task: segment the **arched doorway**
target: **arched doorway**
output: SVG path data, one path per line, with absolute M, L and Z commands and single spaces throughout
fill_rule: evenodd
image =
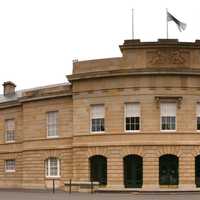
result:
M 99 155 L 94 155 L 96 156 L 93 156 L 89 158 L 90 166 L 90 180 L 93 181 L 97 181 L 102 185 L 106 185 L 107 183 L 107 158 L 103 156 Z
M 196 187 L 200 187 L 200 155 L 199 155 L 195 157 L 195 181 Z
M 167 186 L 174 185 L 178 185 L 179 183 L 179 176 L 178 167 L 179 169 L 178 157 L 174 155 L 166 154 L 168 155 L 164 155 L 159 158 L 159 184 L 162 185 L 169 185 Z
M 141 188 L 143 183 L 143 161 L 142 157 L 141 157 L 137 155 L 128 155 L 123 158 L 124 174 L 124 186 L 127 188 Z

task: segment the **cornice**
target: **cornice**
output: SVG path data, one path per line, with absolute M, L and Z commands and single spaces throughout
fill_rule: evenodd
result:
M 107 77 L 124 76 L 138 76 L 157 75 L 176 75 L 199 76 L 200 74 L 200 69 L 196 69 L 187 67 L 183 68 L 170 68 L 166 67 L 158 68 L 150 68 L 146 67 L 148 68 L 127 69 L 113 70 L 107 71 L 89 72 L 85 73 L 75 74 L 67 76 L 68 80 L 71 81 L 75 81 L 85 79 L 90 79 Z

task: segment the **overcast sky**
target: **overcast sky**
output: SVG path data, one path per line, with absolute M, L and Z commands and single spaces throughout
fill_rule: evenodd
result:
M 200 39 L 200 25 L 199 21 L 200 17 L 200 4 L 198 0 L 0 0 L 0 83 L 10 80 L 17 84 L 17 90 L 22 89 L 51 84 L 66 82 L 66 75 L 72 73 L 72 59 L 82 60 L 121 56 L 118 45 L 122 44 L 124 39 L 131 39 L 131 8 L 134 8 L 135 38 L 144 41 L 154 41 L 160 38 L 166 38 L 166 8 L 181 21 L 187 23 L 187 29 L 183 32 L 179 32 L 176 26 L 173 22 L 169 22 L 169 38 L 177 38 L 181 41 L 195 41 L 195 39 Z M 1 86 L 0 92 L 3 92 Z

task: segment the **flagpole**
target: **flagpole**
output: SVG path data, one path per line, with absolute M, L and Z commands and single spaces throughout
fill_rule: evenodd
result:
M 132 39 L 134 39 L 134 9 L 132 7 Z
M 168 9 L 166 7 L 166 36 L 168 40 Z

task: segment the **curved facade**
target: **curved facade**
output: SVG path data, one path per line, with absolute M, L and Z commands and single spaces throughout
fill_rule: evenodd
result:
M 165 40 L 161 39 L 156 42 L 141 42 L 137 40 L 125 40 L 124 44 L 120 46 L 122 57 L 114 58 L 74 62 L 72 75 L 66 76 L 71 84 L 61 84 L 22 91 L 12 92 L 14 87 L 12 83 L 8 82 L 4 84 L 4 93 L 0 100 L 0 143 L 0 186 L 5 187 L 42 188 L 51 186 L 51 179 L 56 179 L 57 186 L 63 188 L 63 182 L 71 179 L 75 181 L 86 181 L 91 180 L 98 181 L 102 184 L 101 188 L 120 189 L 127 188 L 150 189 L 170 188 L 187 189 L 194 189 L 200 186 L 200 102 L 200 40 L 192 43 L 175 40 Z

